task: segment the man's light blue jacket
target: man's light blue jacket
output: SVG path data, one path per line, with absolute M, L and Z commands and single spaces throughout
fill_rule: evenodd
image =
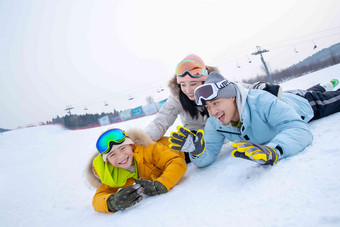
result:
M 241 140 L 252 142 L 263 145 L 267 145 L 274 148 L 278 151 L 278 147 L 282 149 L 283 154 L 278 153 L 278 159 L 295 155 L 302 150 L 312 142 L 313 138 L 312 134 L 307 123 L 314 116 L 312 108 L 306 99 L 300 96 L 290 93 L 283 93 L 282 101 L 272 94 L 262 90 L 248 90 L 233 82 L 237 89 L 236 103 L 240 114 L 240 120 L 242 124 L 239 128 L 235 128 L 230 125 L 223 125 L 217 118 L 210 116 L 207 121 L 205 128 L 204 139 L 206 143 L 206 150 L 199 156 L 195 157 L 190 155 L 192 161 L 196 166 L 201 167 L 207 166 L 213 163 L 220 152 L 222 145 L 226 143 L 226 139 L 230 141 Z

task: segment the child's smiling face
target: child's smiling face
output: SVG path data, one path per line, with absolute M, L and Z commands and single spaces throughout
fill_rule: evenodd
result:
M 131 144 L 126 144 L 128 145 L 123 145 L 113 150 L 111 150 L 107 156 L 107 161 L 113 165 L 113 166 L 125 169 L 127 169 L 132 166 L 133 162 L 133 145 Z

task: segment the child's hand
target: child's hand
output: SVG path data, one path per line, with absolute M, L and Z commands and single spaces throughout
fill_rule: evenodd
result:
M 140 184 L 144 190 L 144 194 L 150 196 L 152 196 L 165 193 L 167 192 L 167 188 L 161 183 L 158 181 L 154 181 L 154 182 L 147 180 L 139 179 L 141 180 L 136 180 L 135 184 Z
M 123 209 L 130 207 L 141 201 L 143 199 L 142 194 L 143 189 L 140 184 L 135 184 L 135 185 L 120 189 L 117 193 L 110 195 L 107 201 L 108 208 L 110 212 L 114 212 Z

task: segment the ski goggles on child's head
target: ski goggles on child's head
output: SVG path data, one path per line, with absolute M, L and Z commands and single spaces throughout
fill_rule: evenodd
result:
M 124 142 L 127 135 L 123 130 L 116 128 L 115 129 L 111 129 L 103 133 L 98 139 L 96 145 L 96 147 L 99 153 L 104 154 L 110 151 L 110 144 L 113 145 L 118 145 Z
M 184 60 L 177 65 L 176 70 L 176 75 L 179 77 L 183 77 L 187 75 L 188 75 L 193 78 L 198 78 L 202 76 L 207 76 L 208 74 L 207 70 L 204 68 L 203 68 L 201 64 L 195 61 L 191 60 Z
M 210 83 L 204 84 L 196 88 L 194 92 L 196 104 L 200 106 L 204 105 L 203 104 L 202 99 L 205 101 L 208 100 L 208 101 L 213 99 L 216 98 L 219 90 L 229 85 L 230 83 L 230 82 L 226 80 L 222 80 L 222 81 L 215 83 Z

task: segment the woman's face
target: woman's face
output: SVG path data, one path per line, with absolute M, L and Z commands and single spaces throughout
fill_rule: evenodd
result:
M 194 92 L 197 87 L 203 84 L 203 82 L 199 81 L 185 81 L 180 83 L 180 87 L 182 91 L 190 100 L 195 101 Z

